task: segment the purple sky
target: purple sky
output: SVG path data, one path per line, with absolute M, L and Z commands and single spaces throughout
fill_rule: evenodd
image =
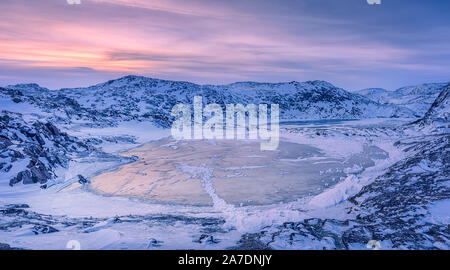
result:
M 354 90 L 370 87 L 381 87 L 390 89 L 427 82 L 450 82 L 450 0 L 382 0 L 382 5 L 368 5 L 365 0 L 203 0 L 168 0 L 164 1 L 136 0 L 82 0 L 82 5 L 70 5 L 64 0 L 0 0 L 0 85 L 34 82 L 49 88 L 86 86 L 130 74 L 166 79 L 218 84 L 240 81 L 260 81 L 273 82 L 286 81 L 325 80 L 345 89 Z

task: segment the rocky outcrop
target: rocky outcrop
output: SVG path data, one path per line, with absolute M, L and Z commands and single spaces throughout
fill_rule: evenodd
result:
M 78 154 L 88 153 L 94 149 L 82 141 L 68 135 L 60 130 L 50 122 L 41 122 L 36 120 L 30 121 L 25 121 L 20 114 L 3 111 L 0 115 L 0 170 L 3 175 L 10 179 L 8 183 L 12 186 L 19 183 L 28 184 L 43 184 L 52 179 L 55 175 L 54 170 L 59 167 L 67 167 L 68 163 L 72 155 Z

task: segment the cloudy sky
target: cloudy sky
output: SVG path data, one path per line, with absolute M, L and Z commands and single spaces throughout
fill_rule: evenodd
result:
M 382 5 L 368 5 L 366 0 L 161 0 L 81 0 L 81 5 L 69 5 L 66 0 L 0 0 L 0 85 L 34 82 L 49 88 L 86 86 L 130 74 L 166 79 L 218 84 L 240 81 L 260 81 L 273 82 L 286 81 L 325 80 L 350 91 L 375 86 L 390 89 L 421 83 L 450 81 L 450 0 L 382 0 Z

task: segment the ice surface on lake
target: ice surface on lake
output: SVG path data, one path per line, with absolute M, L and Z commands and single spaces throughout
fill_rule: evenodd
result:
M 122 166 L 116 170 L 104 173 L 92 178 L 91 189 L 103 194 L 133 197 L 159 203 L 198 205 L 212 205 L 219 208 L 228 205 L 259 205 L 293 201 L 299 198 L 317 194 L 342 180 L 350 173 L 357 173 L 374 164 L 373 159 L 387 158 L 387 153 L 375 146 L 364 145 L 361 152 L 345 157 L 331 157 L 318 148 L 304 144 L 281 141 L 277 151 L 260 151 L 260 142 L 247 140 L 218 140 L 174 141 L 168 138 L 154 142 L 148 143 L 124 153 L 128 156 L 138 156 L 140 160 Z

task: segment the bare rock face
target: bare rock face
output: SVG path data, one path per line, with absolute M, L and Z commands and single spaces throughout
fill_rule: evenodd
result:
M 10 180 L 10 184 L 11 186 L 20 182 L 24 182 L 22 183 L 27 184 L 33 183 L 31 176 L 32 178 L 31 173 L 29 170 L 25 170 L 18 173 L 17 176 Z

